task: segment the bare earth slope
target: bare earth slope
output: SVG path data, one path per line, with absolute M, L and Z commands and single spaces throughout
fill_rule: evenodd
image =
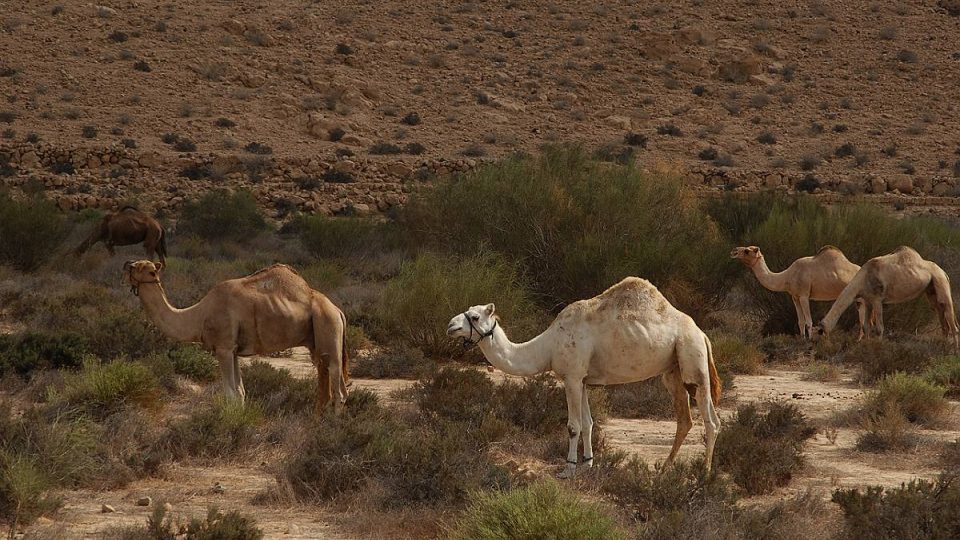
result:
M 75 1 L 56 3 L 29 0 L 8 3 L 0 22 L 0 92 L 0 158 L 12 163 L 3 173 L 5 183 L 20 185 L 34 175 L 66 209 L 114 205 L 118 199 L 136 198 L 147 207 L 176 209 L 184 198 L 218 184 L 252 188 L 266 207 L 336 212 L 350 205 L 363 214 L 403 203 L 407 183 L 429 175 L 471 168 L 479 160 L 556 141 L 580 141 L 592 147 L 614 142 L 617 155 L 630 131 L 636 160 L 681 162 L 701 173 L 691 178 L 711 185 L 792 188 L 809 172 L 826 188 L 846 193 L 898 191 L 943 196 L 956 194 L 958 113 L 954 104 L 960 71 L 959 20 L 933 0 L 912 2 L 820 1 L 782 3 L 770 1 L 584 2 L 423 2 L 419 1 L 343 2 L 203 2 L 105 1 L 101 6 Z

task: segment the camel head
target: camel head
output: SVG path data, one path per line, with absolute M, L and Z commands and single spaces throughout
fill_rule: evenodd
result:
M 139 287 L 146 283 L 160 283 L 160 279 L 161 273 L 164 267 L 163 263 L 157 263 L 147 260 L 142 260 L 138 261 L 128 261 L 123 264 L 123 278 L 135 294 L 139 295 Z
M 732 259 L 736 259 L 749 268 L 752 268 L 757 262 L 763 258 L 763 255 L 758 246 L 748 246 L 746 247 L 736 247 L 731 251 L 730 256 Z
M 811 327 L 809 331 L 809 336 L 811 341 L 816 342 L 828 335 L 828 330 L 827 332 L 826 327 L 821 320 L 820 323 Z
M 450 320 L 447 330 L 448 336 L 462 339 L 465 346 L 476 344 L 485 338 L 490 337 L 499 322 L 495 312 L 495 304 L 489 304 L 472 306 L 462 313 L 457 315 Z

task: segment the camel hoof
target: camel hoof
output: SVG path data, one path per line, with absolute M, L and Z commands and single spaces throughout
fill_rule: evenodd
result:
M 568 468 L 561 472 L 556 475 L 558 479 L 570 479 L 574 477 L 576 469 L 574 468 Z

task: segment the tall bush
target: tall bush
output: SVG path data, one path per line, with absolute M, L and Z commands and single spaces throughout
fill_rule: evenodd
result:
M 33 271 L 50 257 L 66 235 L 68 227 L 66 221 L 53 203 L 36 195 L 23 201 L 14 200 L 6 193 L 0 191 L 0 258 L 0 264 L 7 264 L 24 271 Z
M 677 176 L 667 173 L 646 173 L 634 168 L 593 161 L 579 148 L 551 147 L 537 157 L 511 157 L 460 178 L 450 180 L 414 195 L 400 218 L 409 240 L 414 245 L 468 256 L 483 246 L 517 262 L 544 306 L 554 309 L 578 299 L 593 297 L 626 276 L 635 275 L 649 279 L 682 309 L 700 311 L 705 298 L 723 290 L 720 275 L 730 270 L 718 262 L 726 252 L 716 228 L 701 209 L 694 193 Z
M 178 226 L 178 232 L 192 234 L 209 239 L 227 239 L 240 240 L 265 230 L 267 225 L 259 211 L 256 200 L 250 192 L 245 191 L 229 192 L 225 190 L 215 190 L 206 193 L 199 199 L 185 203 Z

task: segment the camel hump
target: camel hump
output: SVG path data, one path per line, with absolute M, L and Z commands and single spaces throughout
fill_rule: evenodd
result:
M 285 264 L 281 263 L 275 263 L 271 265 L 260 269 L 252 273 L 248 277 L 252 277 L 260 275 L 266 273 L 276 271 L 285 271 L 290 272 L 298 276 L 301 276 L 295 269 Z
M 916 250 L 911 247 L 904 245 L 902 245 L 897 247 L 894 251 L 894 253 L 912 253 L 920 255 L 916 251 Z
M 818 255 L 826 251 L 832 250 L 837 251 L 842 253 L 842 252 L 838 247 L 828 244 L 826 244 L 819 249 L 817 253 Z

